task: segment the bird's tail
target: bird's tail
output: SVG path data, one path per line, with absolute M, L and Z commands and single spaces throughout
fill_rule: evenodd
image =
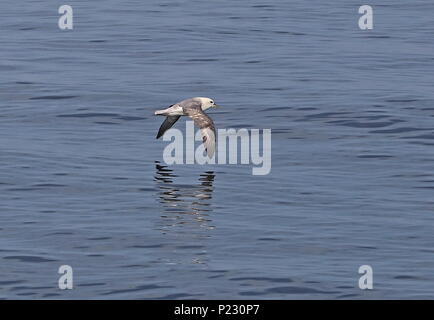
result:
M 156 110 L 154 114 L 157 115 L 165 115 L 166 110 L 157 110 L 157 112 Z

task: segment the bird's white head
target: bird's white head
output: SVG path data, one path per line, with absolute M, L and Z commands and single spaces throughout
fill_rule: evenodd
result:
M 201 102 L 201 106 L 202 110 L 206 110 L 210 108 L 215 108 L 220 107 L 216 104 L 215 104 L 214 100 L 206 97 L 198 97 L 197 100 L 198 98 Z

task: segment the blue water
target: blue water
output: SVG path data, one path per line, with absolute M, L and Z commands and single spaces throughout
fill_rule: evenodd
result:
M 358 7 L 364 3 L 353 1 L 185 1 L 88 1 L 68 0 L 74 11 L 74 30 L 62 31 L 57 27 L 59 1 L 1 2 L 0 8 L 0 298 L 39 299 L 146 299 L 155 298 L 202 299 L 206 298 L 261 299 L 401 299 L 434 298 L 434 30 L 432 1 L 369 1 L 374 9 L 374 30 L 364 32 L 358 28 Z M 209 112 L 218 128 L 272 128 L 272 167 L 270 175 L 252 176 L 250 165 L 164 165 L 162 154 L 167 143 L 154 138 L 163 118 L 153 116 L 153 111 L 193 96 L 209 96 L 224 108 Z M 59 265 L 70 265 L 74 272 L 74 290 L 60 290 L 57 285 Z M 374 270 L 374 290 L 359 290 L 358 267 L 367 264 Z M 184 120 L 174 126 L 184 131 Z

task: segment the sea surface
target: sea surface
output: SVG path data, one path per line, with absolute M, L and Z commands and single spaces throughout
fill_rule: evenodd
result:
M 369 1 L 374 11 L 374 30 L 360 30 L 358 7 L 364 3 L 353 1 L 234 1 L 230 0 L 128 1 L 1 1 L 0 11 L 0 299 L 434 299 L 434 1 Z M 154 116 L 153 111 L 193 96 L 211 97 L 223 108 L 209 111 L 217 128 L 272 129 L 272 165 L 270 175 L 252 175 L 252 164 L 166 165 L 162 152 L 169 142 L 154 139 L 163 118 Z M 59 30 L 59 4 L 68 4 L 74 9 L 74 30 Z M 73 270 L 73 290 L 59 290 L 59 266 L 68 264 Z M 364 264 L 373 268 L 373 290 L 360 290 L 358 269 Z M 185 120 L 180 120 L 174 127 L 185 132 Z

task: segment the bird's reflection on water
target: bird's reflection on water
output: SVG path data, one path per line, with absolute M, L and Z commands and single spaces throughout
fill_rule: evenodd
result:
M 199 175 L 198 183 L 192 184 L 184 184 L 174 183 L 174 178 L 177 177 L 172 170 L 156 161 L 156 171 L 154 179 L 157 184 L 158 199 L 162 206 L 163 212 L 161 216 L 163 221 L 163 226 L 162 231 L 166 232 L 170 229 L 183 226 L 191 230 L 189 227 L 204 229 L 208 230 L 214 228 L 211 224 L 211 220 L 209 215 L 212 211 L 212 204 L 211 204 L 213 189 L 213 184 L 215 176 L 214 171 L 206 171 Z

